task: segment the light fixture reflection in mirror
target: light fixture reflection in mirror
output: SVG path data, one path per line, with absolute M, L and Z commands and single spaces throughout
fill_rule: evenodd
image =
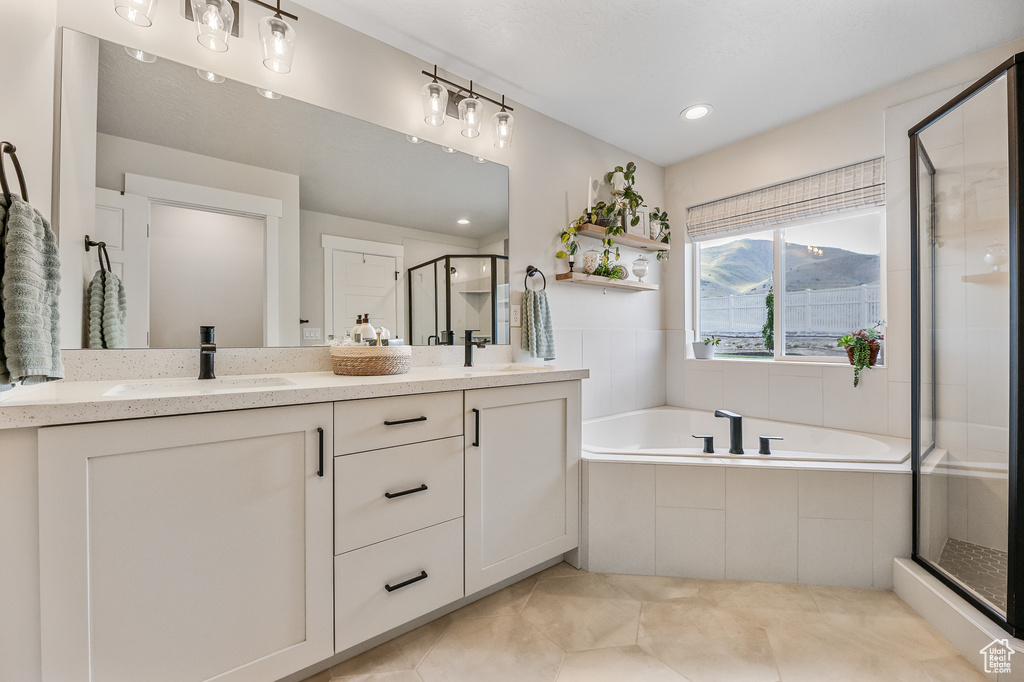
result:
M 499 255 L 508 253 L 508 168 L 496 162 L 483 163 L 450 147 L 439 155 L 436 144 L 412 144 L 407 131 L 396 132 L 285 96 L 268 106 L 255 103 L 253 89 L 271 92 L 270 83 L 240 83 L 229 78 L 210 88 L 220 74 L 205 72 L 201 83 L 196 69 L 161 57 L 154 63 L 141 64 L 121 46 L 85 36 L 65 44 L 98 43 L 99 49 L 62 51 L 62 77 L 82 87 L 89 73 L 95 74 L 97 109 L 91 116 L 62 101 L 61 119 L 69 122 L 63 133 L 96 142 L 95 174 L 62 167 L 63 175 L 75 178 L 58 197 L 64 215 L 89 216 L 71 228 L 112 244 L 138 230 L 131 216 L 160 215 L 169 221 L 173 212 L 159 211 L 160 195 L 146 194 L 157 180 L 188 188 L 204 198 L 221 192 L 237 198 L 234 208 L 219 209 L 213 204 L 188 202 L 215 217 L 219 228 L 196 231 L 169 262 L 178 263 L 190 282 L 219 271 L 217 283 L 208 284 L 206 298 L 220 305 L 259 292 L 257 312 L 238 313 L 247 320 L 260 316 L 257 341 L 223 342 L 224 347 L 260 343 L 271 346 L 325 343 L 331 335 L 341 339 L 356 320 L 346 310 L 346 297 L 365 294 L 367 281 L 387 283 L 389 314 L 358 304 L 359 313 L 370 312 L 374 321 L 413 343 L 420 343 L 408 333 L 410 298 L 422 290 L 410 287 L 408 266 L 436 259 L 440 254 Z M 176 229 L 164 223 L 161 241 L 109 251 L 116 268 L 122 268 L 128 300 L 128 320 L 142 326 L 128 347 L 148 347 L 157 323 L 165 330 L 170 312 L 153 263 L 169 261 L 153 251 L 168 247 Z M 480 262 L 452 259 L 459 281 L 475 283 L 453 292 L 452 322 L 473 329 L 458 320 L 479 306 L 485 294 L 477 293 Z M 243 249 L 266 267 L 255 267 L 263 283 L 235 292 L 231 260 L 211 260 Z M 75 308 L 69 295 L 62 311 L 62 344 L 66 349 L 83 346 L 83 294 Z M 61 262 L 78 263 L 85 283 L 99 267 L 75 240 L 62 240 Z M 224 215 L 239 218 L 227 251 L 201 240 L 215 240 Z M 507 288 L 498 288 L 497 339 L 507 339 Z M 231 334 L 227 319 L 213 319 L 224 339 L 252 337 Z M 148 275 L 139 269 L 134 252 L 151 265 Z M 149 318 L 140 315 L 140 296 L 149 301 Z M 174 329 L 193 329 L 190 322 L 174 323 Z M 269 295 L 277 294 L 276 309 L 269 308 Z M 507 262 L 498 275 L 507 283 Z M 320 331 L 304 340 L 303 329 Z M 346 290 L 348 281 L 363 291 Z
M 211 83 L 218 84 L 225 82 L 225 78 L 222 76 L 213 72 L 201 69 L 196 70 L 200 78 Z
M 125 52 L 138 61 L 145 63 L 153 63 L 157 60 L 156 56 L 138 49 L 129 47 L 125 47 Z
M 281 94 L 264 88 L 257 87 L 256 89 L 259 94 L 263 97 L 267 99 L 273 100 L 277 100 L 281 99 Z

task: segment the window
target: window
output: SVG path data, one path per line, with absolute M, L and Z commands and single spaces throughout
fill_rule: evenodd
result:
M 870 326 L 883 317 L 881 246 L 883 240 L 884 211 L 877 209 L 821 218 L 798 225 L 698 242 L 695 246 L 695 269 L 699 273 L 697 291 L 697 339 L 720 338 L 715 357 L 817 359 L 846 358 L 845 350 L 836 346 L 837 337 Z

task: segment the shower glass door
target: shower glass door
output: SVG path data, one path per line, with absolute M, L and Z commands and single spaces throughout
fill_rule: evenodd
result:
M 1014 551 L 1010 521 L 1016 509 L 1016 427 L 1016 372 L 1018 307 L 1015 256 L 1018 250 L 1016 211 L 1019 183 L 1016 143 L 1015 106 L 1011 108 L 1010 80 L 1017 78 L 1012 59 L 911 131 L 913 247 L 914 358 L 913 377 L 915 500 L 914 559 L 1008 630 L 1014 633 Z

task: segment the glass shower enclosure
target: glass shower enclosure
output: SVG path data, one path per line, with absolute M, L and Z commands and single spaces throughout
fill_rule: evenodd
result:
M 1009 59 L 910 130 L 911 197 L 912 415 L 914 502 L 913 559 L 1013 635 L 1024 633 L 1024 500 L 1022 482 L 1019 402 L 1023 386 L 1019 363 L 1022 347 L 1020 215 L 1024 212 L 1021 162 L 1024 155 L 1024 52 Z
M 466 330 L 475 330 L 474 338 L 489 344 L 508 344 L 510 340 L 509 311 L 510 295 L 508 257 L 496 255 L 445 255 L 413 267 L 409 269 L 409 315 L 410 343 L 414 345 L 463 345 Z

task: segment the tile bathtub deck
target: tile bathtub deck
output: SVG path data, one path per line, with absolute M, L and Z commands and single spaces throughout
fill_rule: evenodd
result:
M 377 682 L 603 682 L 824 682 L 828 681 L 973 682 L 987 679 L 891 591 L 586 573 L 562 563 L 311 677 L 304 682 L 354 681 Z

